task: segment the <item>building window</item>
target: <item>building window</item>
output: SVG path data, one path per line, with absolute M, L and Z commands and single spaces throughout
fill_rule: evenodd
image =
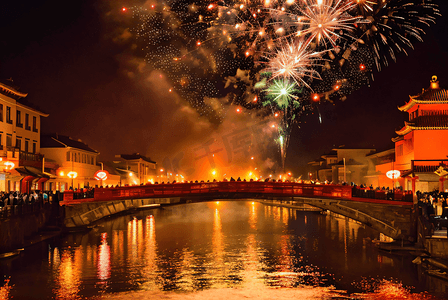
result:
M 7 147 L 11 147 L 12 145 L 12 135 L 8 134 L 7 133 L 6 140 L 6 145 Z
M 36 154 L 37 148 L 37 143 L 35 142 L 33 142 L 33 153 Z
M 18 110 L 16 112 L 16 126 L 22 128 L 23 128 L 23 123 L 21 121 L 21 112 L 22 111 Z
M 33 132 L 38 132 L 37 125 L 37 117 L 35 116 L 33 116 Z
M 70 152 L 69 150 L 66 154 L 66 161 L 70 161 Z
M 25 140 L 25 148 L 24 150 L 27 154 L 29 150 L 29 141 L 27 140 Z
M 403 154 L 403 146 L 402 144 L 398 146 L 397 149 L 397 156 L 402 156 Z
M 27 130 L 31 130 L 31 128 L 29 122 L 29 114 L 26 113 L 25 116 L 25 129 Z
M 16 148 L 21 149 L 21 138 L 16 138 Z
M 6 109 L 6 121 L 8 124 L 12 124 L 13 122 L 11 118 L 11 107 L 7 106 Z
M 3 122 L 3 104 L 0 104 L 0 121 Z

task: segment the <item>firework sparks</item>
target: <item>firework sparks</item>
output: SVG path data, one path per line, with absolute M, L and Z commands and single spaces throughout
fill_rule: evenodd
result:
M 336 45 L 336 41 L 343 36 L 338 32 L 344 32 L 351 33 L 356 28 L 352 25 L 361 18 L 358 16 L 353 16 L 348 13 L 355 5 L 355 3 L 342 0 L 306 0 L 307 5 L 302 10 L 304 18 L 298 18 L 298 24 L 308 26 L 300 34 L 309 35 L 309 39 L 316 40 L 318 44 L 329 42 L 334 48 Z
M 291 83 L 286 79 L 274 79 L 272 85 L 267 88 L 266 91 L 270 100 L 264 101 L 263 104 L 264 105 L 275 103 L 280 109 L 285 109 L 289 106 L 292 101 L 297 101 L 298 97 L 294 93 L 298 92 L 295 82 Z
M 316 69 L 317 65 L 316 60 L 321 57 L 321 52 L 310 51 L 308 47 L 309 44 L 302 40 L 297 41 L 299 42 L 285 42 L 272 58 L 267 57 L 268 59 L 267 67 L 265 71 L 272 73 L 272 78 L 292 78 L 298 86 L 306 85 L 309 89 L 310 87 L 305 79 L 309 78 L 314 79 L 322 79 Z
M 262 110 L 261 116 L 268 105 L 277 115 L 279 134 L 282 138 L 281 149 L 284 158 L 292 126 L 302 114 L 314 111 L 321 101 L 345 100 L 349 94 L 373 80 L 373 72 L 388 64 L 389 59 L 395 60 L 400 52 L 407 54 L 406 49 L 412 48 L 415 41 L 421 41 L 426 27 L 435 22 L 439 12 L 433 0 L 257 0 L 231 0 L 219 2 L 167 0 L 163 3 L 149 7 L 126 7 L 126 15 L 132 15 L 137 22 L 133 32 L 138 38 L 138 48 L 145 53 L 145 59 L 152 68 L 160 71 L 172 87 L 169 91 L 185 99 L 202 116 L 217 124 L 222 123 L 230 110 L 239 107 L 249 114 L 253 110 Z M 313 94 L 319 95 L 319 102 L 313 102 Z

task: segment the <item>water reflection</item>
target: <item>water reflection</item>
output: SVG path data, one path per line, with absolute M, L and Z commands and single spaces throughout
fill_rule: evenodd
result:
M 432 280 L 422 280 L 422 272 L 409 262 L 413 259 L 384 256 L 371 241 L 379 235 L 362 224 L 337 215 L 327 216 L 280 207 L 266 206 L 256 202 L 211 202 L 169 207 L 162 209 L 139 212 L 132 216 L 124 216 L 106 221 L 88 233 L 69 234 L 42 255 L 41 268 L 37 273 L 47 276 L 53 290 L 47 295 L 45 290 L 34 287 L 39 298 L 76 299 L 95 297 L 118 299 L 142 298 L 169 299 L 254 298 L 261 299 L 284 298 L 322 299 L 342 298 L 369 299 L 423 299 L 424 295 L 411 293 L 421 291 L 431 286 L 433 291 L 443 293 L 443 289 Z M 0 293 L 19 300 L 24 288 L 33 284 L 23 279 L 20 269 L 11 267 L 6 274 L 11 276 L 11 283 L 0 288 Z M 409 286 L 417 287 L 411 290 Z
M 99 256 L 97 267 L 98 265 L 98 277 L 101 281 L 101 283 L 105 283 L 105 281 L 109 279 L 110 275 L 110 248 L 108 244 L 107 243 L 107 233 L 102 233 L 101 238 L 101 244 L 99 247 L 99 252 L 98 256 Z
M 83 257 L 83 250 L 81 246 L 73 251 L 69 250 L 63 250 L 60 259 L 60 261 L 56 251 L 55 259 L 52 263 L 54 272 L 55 284 L 54 294 L 56 299 L 81 299 L 79 294 L 81 282 L 81 277 Z

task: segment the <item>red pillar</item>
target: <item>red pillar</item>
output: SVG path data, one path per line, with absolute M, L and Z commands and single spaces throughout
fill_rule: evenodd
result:
M 416 189 L 416 180 L 420 179 L 419 178 L 418 176 L 415 176 L 411 178 L 412 180 L 412 190 L 414 202 L 414 204 L 417 204 Z

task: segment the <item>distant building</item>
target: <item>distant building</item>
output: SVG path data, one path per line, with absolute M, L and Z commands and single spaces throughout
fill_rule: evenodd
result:
M 91 148 L 80 140 L 75 140 L 67 136 L 57 134 L 43 135 L 41 141 L 41 151 L 45 156 L 45 164 L 52 163 L 57 167 L 52 171 L 53 175 L 50 180 L 46 183 L 47 190 L 56 190 L 63 191 L 69 189 L 72 185 L 74 189 L 98 185 L 98 181 L 94 177 L 95 173 L 102 168 L 98 166 L 98 158 L 99 152 Z M 71 178 L 75 174 L 76 172 L 76 178 Z
M 370 165 L 369 166 L 368 171 L 365 177 L 365 181 L 368 186 L 379 187 L 392 188 L 395 186 L 399 186 L 399 181 L 392 178 L 387 177 L 387 172 L 395 169 L 395 149 L 393 148 L 384 151 L 376 152 L 367 155 L 367 158 L 369 158 Z
M 42 156 L 40 153 L 40 133 L 41 117 L 46 117 L 49 115 L 32 107 L 25 102 L 26 93 L 21 92 L 9 82 L 0 82 L 0 191 L 11 191 L 30 192 L 31 188 L 40 189 L 43 182 L 49 179 L 42 171 Z
M 396 131 L 398 136 L 392 139 L 395 144 L 395 157 L 394 168 L 402 173 L 398 180 L 400 185 L 407 190 L 418 191 L 446 190 L 444 183 L 448 169 L 448 90 L 440 88 L 439 83 L 436 76 L 433 76 L 428 89 L 423 89 L 421 93 L 415 96 L 410 96 L 409 101 L 398 109 L 409 114 L 409 119 L 400 130 Z
M 337 156 L 337 152 L 333 150 L 330 153 L 322 155 L 320 158 L 308 163 L 311 166 L 312 170 L 309 175 L 310 179 L 317 179 L 322 182 L 333 182 L 333 173 L 332 166 L 338 162 Z
M 157 173 L 157 164 L 149 158 L 138 153 L 132 154 L 124 154 L 116 155 L 114 160 L 113 165 L 116 171 L 120 173 L 121 185 L 134 185 L 145 184 L 149 182 L 153 182 L 157 181 L 156 177 Z
M 322 182 L 326 181 L 335 183 L 336 184 L 342 184 L 343 182 L 350 183 L 354 183 L 358 185 L 362 184 L 366 184 L 365 177 L 371 164 L 367 156 L 376 150 L 372 148 L 360 149 L 362 148 L 346 148 L 342 146 L 334 149 L 328 154 L 322 155 L 320 159 L 309 163 L 309 165 L 314 166 L 314 171 L 311 172 L 311 179 L 317 179 Z

